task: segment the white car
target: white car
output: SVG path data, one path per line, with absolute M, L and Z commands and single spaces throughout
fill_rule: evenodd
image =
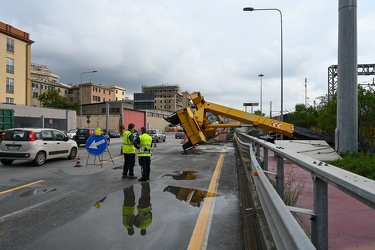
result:
M 74 137 L 76 134 L 77 129 L 72 129 L 66 132 L 66 133 L 70 139 L 74 139 Z
M 44 164 L 46 160 L 57 158 L 61 158 L 76 159 L 78 147 L 76 142 L 72 140 L 63 132 L 55 129 L 41 128 L 15 128 L 7 130 L 3 134 L 3 139 L 0 144 L 0 160 L 3 165 L 10 165 L 15 160 L 28 160 L 33 161 L 36 166 L 40 166 Z
M 155 129 L 149 129 L 148 131 L 147 129 L 147 134 L 148 134 L 152 137 L 152 141 L 158 143 L 162 141 L 163 142 L 167 141 L 166 140 L 166 135 L 161 130 Z

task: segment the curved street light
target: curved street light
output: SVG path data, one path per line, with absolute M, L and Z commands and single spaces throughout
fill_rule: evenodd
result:
M 278 11 L 280 14 L 280 26 L 281 30 L 280 35 L 281 33 L 281 119 L 279 120 L 283 121 L 283 37 L 282 18 L 282 13 L 279 9 L 275 8 L 259 9 L 258 9 L 251 7 L 247 7 L 243 8 L 243 11 Z
M 81 73 L 80 91 L 80 125 L 79 123 L 80 127 L 79 125 L 80 129 L 82 126 L 82 100 L 83 102 L 82 95 L 82 78 L 83 74 L 95 73 L 97 72 L 95 69 L 94 71 L 84 72 Z
M 262 79 L 264 75 L 263 74 L 259 74 L 258 77 L 260 77 L 260 106 L 261 116 L 263 114 L 262 111 Z

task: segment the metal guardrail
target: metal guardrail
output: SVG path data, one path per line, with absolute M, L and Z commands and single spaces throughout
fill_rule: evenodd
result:
M 241 133 L 237 132 L 234 137 L 239 149 L 249 154 L 251 159 L 253 181 L 256 187 L 260 202 L 263 210 L 277 249 L 328 249 L 328 184 L 333 186 L 372 208 L 375 208 L 375 181 L 369 179 L 306 156 L 254 137 Z M 313 196 L 314 206 L 313 211 L 299 208 L 286 206 L 283 201 L 284 193 L 284 159 L 291 161 L 296 165 L 309 172 L 313 178 Z M 268 153 L 270 149 L 277 157 L 276 190 L 271 184 L 266 174 L 268 171 Z M 304 231 L 293 216 L 291 211 L 311 215 L 311 241 Z M 260 147 L 263 147 L 263 157 L 259 156 L 261 152 Z M 263 168 L 259 165 L 261 157 Z

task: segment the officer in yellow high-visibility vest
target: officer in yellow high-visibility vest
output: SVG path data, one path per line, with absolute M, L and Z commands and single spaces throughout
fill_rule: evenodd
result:
M 142 177 L 137 180 L 141 181 L 145 181 L 149 180 L 150 174 L 151 157 L 152 153 L 151 151 L 152 143 L 152 138 L 151 136 L 147 134 L 146 127 L 141 127 L 141 134 L 134 142 L 135 147 L 139 149 L 137 156 L 138 156 L 139 165 L 141 166 L 142 170 Z
M 122 179 L 128 178 L 132 179 L 136 179 L 137 178 L 134 174 L 135 156 L 136 149 L 133 143 L 134 143 L 135 138 L 134 137 L 134 131 L 135 125 L 131 122 L 128 126 L 128 130 L 126 130 L 123 134 L 123 140 L 122 151 L 124 155 L 124 164 L 123 168 Z

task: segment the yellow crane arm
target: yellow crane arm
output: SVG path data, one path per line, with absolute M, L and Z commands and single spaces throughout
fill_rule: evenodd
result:
M 202 144 L 208 139 L 214 138 L 219 134 L 216 130 L 217 128 L 240 127 L 242 124 L 228 124 L 224 123 L 222 117 L 228 118 L 242 123 L 251 124 L 255 127 L 258 127 L 270 131 L 285 135 L 292 138 L 293 136 L 294 128 L 293 124 L 288 123 L 268 118 L 250 113 L 224 106 L 210 102 L 205 101 L 203 96 L 198 92 L 191 93 L 191 98 L 194 104 L 194 111 L 189 107 L 179 110 L 165 119 L 169 122 L 175 125 L 181 124 L 189 140 L 183 145 L 183 149 L 185 150 L 198 144 Z

